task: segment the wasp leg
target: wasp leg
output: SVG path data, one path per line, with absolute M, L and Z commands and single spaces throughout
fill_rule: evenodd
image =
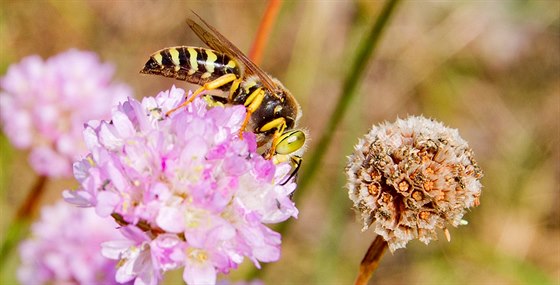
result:
M 243 133 L 245 130 L 250 120 L 250 118 L 254 111 L 258 109 L 262 102 L 265 96 L 265 92 L 260 88 L 259 88 L 249 95 L 247 99 L 244 104 L 246 107 L 247 112 L 243 123 L 239 131 L 239 138 L 242 139 L 243 137 Z
M 288 178 L 283 182 L 279 185 L 283 185 L 282 186 L 286 184 L 295 177 L 297 180 L 297 175 L 298 173 L 303 160 L 300 156 L 298 156 L 294 155 L 290 157 L 292 166 L 294 167 L 294 169 L 290 174 Z M 293 195 L 293 194 L 294 193 L 290 194 Z
M 286 127 L 286 122 L 285 118 L 280 117 L 282 118 L 277 118 L 266 124 L 257 131 L 261 132 L 265 132 L 271 130 L 276 129 L 272 137 L 272 141 L 271 146 L 268 152 L 265 156 L 266 159 L 269 159 L 273 157 L 276 153 L 276 148 L 279 142 L 279 139 L 283 133 Z
M 204 91 L 217 89 L 227 84 L 238 80 L 236 75 L 232 73 L 227 74 L 223 75 L 218 78 L 203 85 L 194 92 L 192 96 L 187 99 L 187 100 L 177 107 L 168 111 L 166 114 L 167 117 L 179 109 L 184 107 L 191 103 L 197 97 Z
M 305 132 L 301 130 L 288 130 L 282 133 L 274 143 L 273 141 L 273 146 L 275 147 L 272 159 L 275 164 L 283 163 L 289 160 L 293 169 L 287 179 L 283 181 L 280 185 L 284 185 L 294 178 L 297 179 L 297 175 L 303 160 L 299 155 L 295 154 L 297 152 L 305 145 Z
M 227 98 L 221 97 L 219 96 L 206 94 L 206 95 L 203 96 L 203 98 L 207 103 L 208 106 L 212 108 L 213 107 L 222 107 L 226 104 L 228 103 Z

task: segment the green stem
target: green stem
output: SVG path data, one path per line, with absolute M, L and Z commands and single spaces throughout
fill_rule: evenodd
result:
M 378 44 L 382 34 L 392 14 L 400 0 L 388 0 L 385 4 L 367 36 L 359 46 L 350 71 L 345 79 L 341 94 L 335 108 L 319 141 L 309 161 L 305 161 L 305 165 L 304 173 L 298 183 L 298 187 L 295 193 L 296 198 L 303 194 L 316 174 L 332 140 L 335 131 L 342 120 L 351 102 L 356 96 L 360 80 L 361 80 Z
M 356 96 L 359 84 L 365 72 L 367 65 L 372 57 L 384 30 L 396 7 L 400 0 L 387 0 L 382 9 L 379 16 L 373 24 L 370 31 L 362 41 L 357 50 L 356 55 L 349 73 L 345 79 L 343 87 L 337 104 L 332 114 L 325 130 L 309 160 L 304 161 L 304 170 L 294 195 L 294 199 L 299 200 L 298 198 L 303 194 L 316 174 L 327 150 L 332 140 L 334 132 L 340 123 L 346 112 L 351 102 Z M 261 277 L 268 265 L 264 264 L 261 270 L 254 269 L 246 274 L 247 280 Z M 277 231 L 283 235 L 287 232 L 292 221 L 290 220 L 279 225 Z
M 0 249 L 0 271 L 4 266 L 6 261 L 12 251 L 27 232 L 33 212 L 37 205 L 44 191 L 47 180 L 48 180 L 46 176 L 39 176 L 25 200 L 19 207 L 13 220 L 8 228 Z

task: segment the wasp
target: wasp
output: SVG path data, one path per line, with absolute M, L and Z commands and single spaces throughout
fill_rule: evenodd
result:
M 258 146 L 265 146 L 269 147 L 263 154 L 266 159 L 272 159 L 277 163 L 290 160 L 294 166 L 294 170 L 287 181 L 291 179 L 298 171 L 302 161 L 300 154 L 303 150 L 306 138 L 305 131 L 298 129 L 294 129 L 301 115 L 301 109 L 295 98 L 281 82 L 270 76 L 254 63 L 231 42 L 203 19 L 193 12 L 206 28 L 201 26 L 191 19 L 187 19 L 187 24 L 192 30 L 209 48 L 186 46 L 179 46 L 164 48 L 152 54 L 140 73 L 157 75 L 174 78 L 201 86 L 181 106 L 168 112 L 168 115 L 192 102 L 196 97 L 210 90 L 219 90 L 228 93 L 227 97 L 212 97 L 217 101 L 222 101 L 228 104 L 245 106 L 247 113 L 239 134 L 240 138 L 246 129 L 256 134 Z

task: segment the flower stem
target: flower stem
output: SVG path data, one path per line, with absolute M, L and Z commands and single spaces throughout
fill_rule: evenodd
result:
M 318 171 L 323 158 L 331 141 L 335 130 L 338 126 L 348 108 L 352 99 L 356 96 L 358 85 L 366 69 L 367 64 L 372 57 L 381 37 L 382 33 L 400 0 L 387 0 L 379 16 L 373 24 L 369 33 L 362 41 L 357 50 L 350 72 L 345 79 L 343 87 L 339 96 L 339 100 L 332 114 L 325 130 L 309 160 L 304 162 L 305 169 L 298 183 L 298 186 L 294 194 L 294 200 L 301 196 Z M 253 269 L 245 275 L 250 279 L 257 278 L 263 275 L 268 265 L 264 263 L 261 270 Z M 283 235 L 288 232 L 292 221 L 289 220 L 278 225 L 276 229 L 279 233 Z
M 16 213 L 15 220 L 26 219 L 30 217 L 34 210 L 44 191 L 47 180 L 48 180 L 46 176 L 39 176 L 36 180 L 31 190 L 22 205 L 21 204 Z
M 32 214 L 38 203 L 43 193 L 48 180 L 46 176 L 40 176 L 36 179 L 35 183 L 25 199 L 16 212 L 14 218 L 8 227 L 5 237 L 0 248 L 0 269 L 4 268 L 4 264 L 13 249 L 27 232 L 28 227 Z
M 249 54 L 249 58 L 256 64 L 259 64 L 261 61 L 264 48 L 269 38 L 271 29 L 277 17 L 281 4 L 281 0 L 270 0 L 267 7 L 264 15 L 262 19 L 255 39 L 252 47 Z
M 382 236 L 378 235 L 374 240 L 368 249 L 364 257 L 361 262 L 359 272 L 354 284 L 357 285 L 363 285 L 367 284 L 371 277 L 373 273 L 379 265 L 380 261 L 388 246 L 386 241 Z
M 301 196 L 320 168 L 321 163 L 326 152 L 332 140 L 335 131 L 342 120 L 351 102 L 356 96 L 359 83 L 365 72 L 367 65 L 370 61 L 378 44 L 382 34 L 392 14 L 400 0 L 387 0 L 380 13 L 366 37 L 361 43 L 358 48 L 350 71 L 345 79 L 344 84 L 334 111 L 330 116 L 326 128 L 318 142 L 312 155 L 309 160 L 304 163 L 304 172 L 298 184 L 298 188 L 295 194 L 296 197 Z

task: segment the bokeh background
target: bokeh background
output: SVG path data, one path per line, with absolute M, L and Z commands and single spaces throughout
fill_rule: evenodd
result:
M 374 124 L 420 114 L 437 119 L 454 128 L 469 142 L 484 173 L 481 205 L 465 215 L 470 225 L 451 229 L 452 241 L 448 243 L 440 232 L 440 240 L 427 246 L 417 241 L 410 242 L 406 249 L 386 254 L 371 284 L 560 284 L 560 125 L 560 1 L 489 0 L 485 1 L 405 1 L 397 8 L 361 83 L 358 94 L 337 132 L 319 172 L 305 193 L 298 197 L 299 218 L 291 221 L 283 241 L 283 258 L 278 262 L 268 265 L 259 277 L 268 284 L 352 284 L 360 261 L 374 235 L 372 231 L 361 232 L 345 190 L 343 168 L 353 145 Z M 132 86 L 137 97 L 152 96 L 174 84 L 185 88 L 187 84 L 169 79 L 139 75 L 138 71 L 151 53 L 163 47 L 178 45 L 203 46 L 184 22 L 193 9 L 245 51 L 249 50 L 266 6 L 264 1 L 2 1 L 0 5 L 0 74 L 5 74 L 7 67 L 28 55 L 37 54 L 46 58 L 73 47 L 98 52 L 103 60 L 115 63 L 117 79 Z M 261 66 L 282 81 L 301 103 L 304 114 L 300 124 L 311 132 L 308 155 L 313 153 L 314 147 L 342 91 L 343 79 L 348 72 L 358 44 L 380 11 L 383 1 L 287 1 L 283 5 L 271 35 Z M 3 233 L 36 177 L 27 162 L 27 152 L 13 149 L 3 134 L 0 138 L 0 229 Z M 50 204 L 59 198 L 62 190 L 77 187 L 73 180 L 57 180 L 48 182 L 48 191 L 41 204 Z M 3 285 L 15 283 L 14 269 L 19 262 L 15 253 L 0 277 Z M 242 268 L 227 277 L 242 281 L 252 268 L 246 261 Z M 175 284 L 181 281 L 181 272 L 169 274 L 166 284 Z

